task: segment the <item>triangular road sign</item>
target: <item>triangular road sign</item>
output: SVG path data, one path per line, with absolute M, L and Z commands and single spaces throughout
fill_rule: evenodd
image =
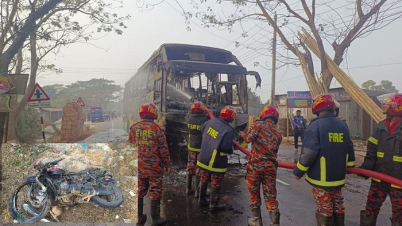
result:
M 33 89 L 30 94 L 28 101 L 28 102 L 41 101 L 46 101 L 50 100 L 49 96 L 46 94 L 42 87 L 40 87 L 38 83 L 36 83 L 33 88 Z
M 85 104 L 81 97 L 79 97 L 77 101 L 78 104 L 80 104 L 80 106 L 85 106 Z

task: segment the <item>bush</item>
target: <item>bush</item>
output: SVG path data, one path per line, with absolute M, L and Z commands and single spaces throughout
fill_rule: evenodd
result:
M 31 108 L 27 110 L 23 110 L 17 119 L 17 134 L 18 138 L 21 143 L 35 143 L 37 139 L 40 139 L 42 132 L 40 122 L 40 116 L 39 112 L 35 109 Z

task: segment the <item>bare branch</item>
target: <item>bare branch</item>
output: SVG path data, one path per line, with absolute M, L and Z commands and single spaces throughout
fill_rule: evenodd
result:
M 346 48 L 348 48 L 353 40 L 355 36 L 367 21 L 369 19 L 376 13 L 378 12 L 381 7 L 386 1 L 387 0 L 381 0 L 378 4 L 374 5 L 368 13 L 359 17 L 359 21 L 357 23 L 348 33 L 344 39 L 340 44 L 336 45 L 334 49 L 336 53 L 333 61 L 339 65 L 342 62 L 343 58 L 342 57 Z
M 289 12 L 293 14 L 294 16 L 295 17 L 302 21 L 306 24 L 310 23 L 309 22 L 299 14 L 293 10 L 292 9 L 286 1 L 287 0 L 280 0 L 280 2 L 284 4 Z
M 5 46 L 5 40 L 4 42 L 7 32 L 8 34 L 10 27 L 11 29 L 11 25 L 14 20 L 16 13 L 18 9 L 19 0 L 15 0 L 12 7 L 12 10 L 9 17 L 7 19 L 6 26 L 4 30 L 3 29 L 2 34 L 0 38 L 0 45 L 1 49 L 0 51 L 2 52 Z
M 358 13 L 359 18 L 362 18 L 364 15 L 362 8 L 362 0 L 357 0 L 356 4 L 356 8 Z
M 262 12 L 263 12 L 264 16 L 269 22 L 272 26 L 274 30 L 275 29 L 277 33 L 280 37 L 282 42 L 285 43 L 286 47 L 290 50 L 295 54 L 296 54 L 296 50 L 295 49 L 286 38 L 282 31 L 277 25 L 272 18 L 265 9 L 260 0 L 256 0 L 257 3 Z
M 315 21 L 315 15 L 316 7 L 315 0 L 312 0 L 312 20 Z

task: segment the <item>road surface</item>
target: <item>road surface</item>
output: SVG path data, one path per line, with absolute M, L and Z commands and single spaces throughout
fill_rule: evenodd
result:
M 164 183 L 164 193 L 162 210 L 163 212 L 162 216 L 167 218 L 169 221 L 168 225 L 229 225 L 234 226 L 247 225 L 247 217 L 252 215 L 249 206 L 249 195 L 246 187 L 245 178 L 245 166 L 232 165 L 226 174 L 221 192 L 222 195 L 221 202 L 232 205 L 233 210 L 226 211 L 215 215 L 210 215 L 207 208 L 199 208 L 194 197 L 185 195 L 185 170 L 173 171 L 170 176 L 165 178 Z M 297 181 L 293 176 L 291 170 L 279 168 L 277 185 L 279 206 L 281 215 L 281 225 L 291 226 L 308 225 L 316 225 L 315 213 L 316 207 L 311 191 L 311 186 L 303 179 Z M 360 210 L 364 209 L 366 198 L 371 180 L 366 180 L 355 175 L 347 175 L 347 185 L 342 189 L 345 198 L 346 216 L 345 225 L 352 226 L 358 226 L 359 222 Z M 390 225 L 391 206 L 388 198 L 382 208 L 377 221 L 377 225 Z M 282 143 L 279 153 L 279 161 L 288 162 L 292 162 L 293 147 Z M 264 225 L 269 225 L 270 219 L 268 214 L 264 207 L 262 207 L 262 215 Z M 146 200 L 145 209 L 149 216 L 149 200 Z M 363 158 L 358 156 L 357 166 L 360 166 Z M 150 217 L 146 225 L 150 225 Z
M 119 118 L 109 121 L 91 123 L 90 121 L 85 122 L 85 124 L 90 126 L 90 128 L 94 130 L 94 133 L 89 137 L 84 140 L 83 140 L 79 142 L 90 143 L 122 143 L 127 142 L 128 138 L 128 134 L 123 130 L 123 122 L 122 118 Z

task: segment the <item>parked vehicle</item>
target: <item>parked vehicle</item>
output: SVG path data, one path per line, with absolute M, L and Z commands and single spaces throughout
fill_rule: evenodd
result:
M 91 120 L 93 124 L 95 121 L 99 121 L 104 122 L 104 120 L 102 108 L 98 107 L 92 107 L 91 110 Z

